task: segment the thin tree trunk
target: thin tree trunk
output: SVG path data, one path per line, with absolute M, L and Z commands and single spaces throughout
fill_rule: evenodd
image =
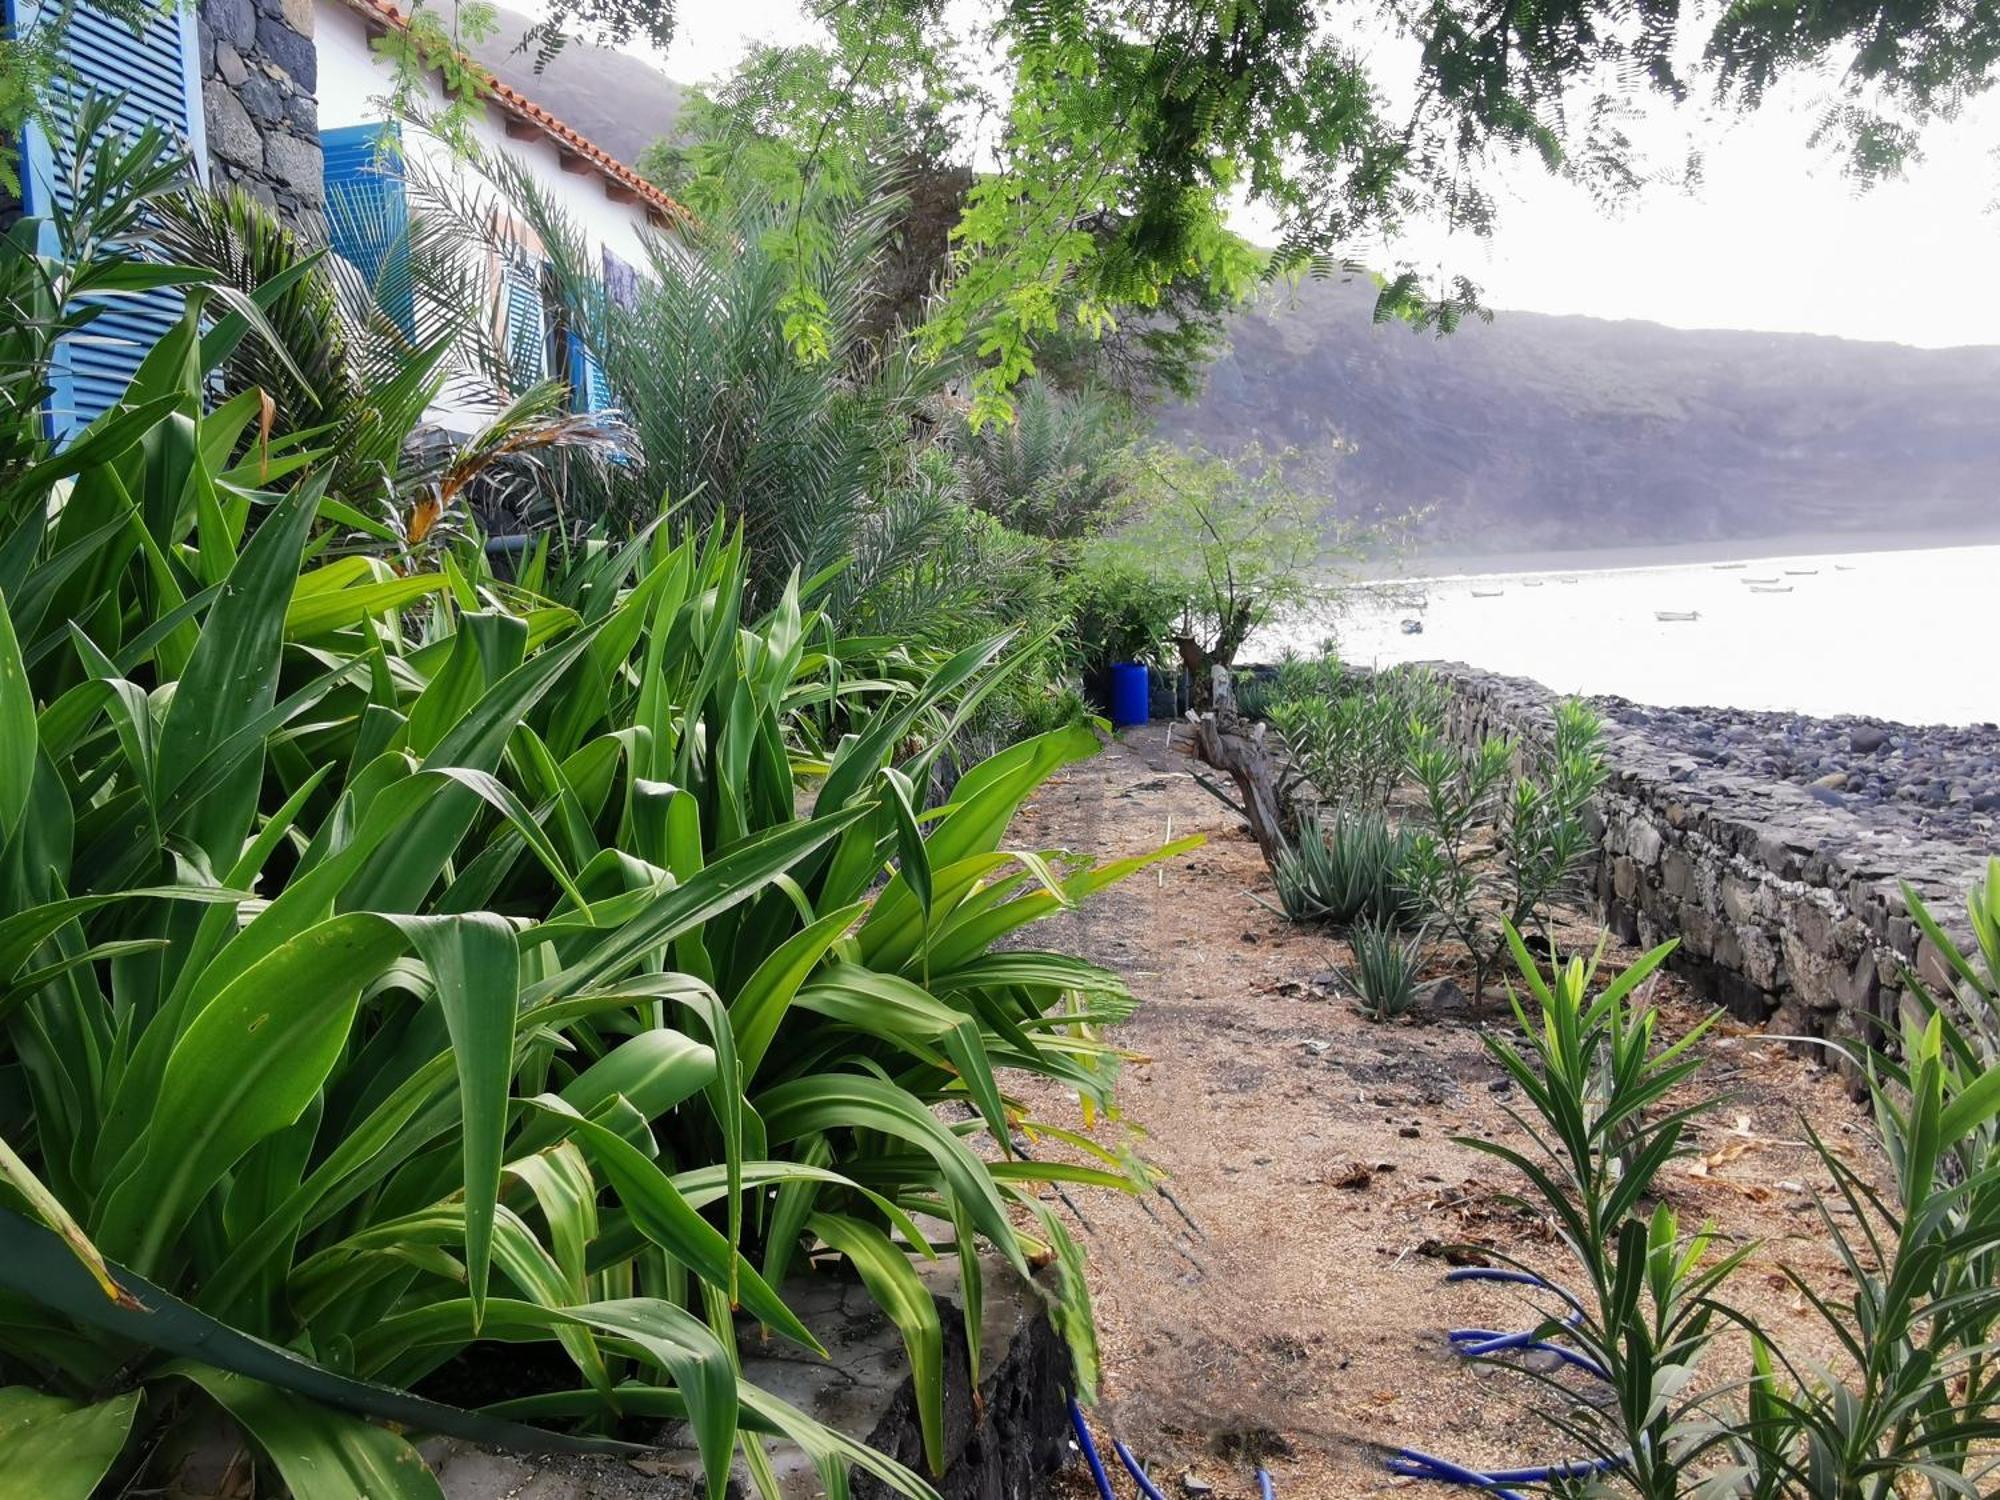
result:
M 1197 757 L 1230 776 L 1237 786 L 1249 826 L 1268 865 L 1275 866 L 1278 855 L 1288 847 L 1284 828 L 1277 767 L 1267 742 L 1267 725 L 1241 717 L 1236 711 L 1233 692 L 1227 668 L 1212 665 L 1208 686 L 1212 711 L 1191 715 Z

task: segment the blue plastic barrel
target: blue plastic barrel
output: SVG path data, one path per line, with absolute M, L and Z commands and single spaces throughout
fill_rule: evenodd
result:
M 1144 665 L 1120 662 L 1110 665 L 1110 706 L 1113 725 L 1120 728 L 1145 724 L 1149 719 L 1150 686 L 1148 669 Z

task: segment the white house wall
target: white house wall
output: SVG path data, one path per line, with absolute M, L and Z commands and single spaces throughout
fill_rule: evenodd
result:
M 504 156 L 532 172 L 552 200 L 584 234 L 594 250 L 606 249 L 634 267 L 647 263 L 641 235 L 653 227 L 643 203 L 614 201 L 606 194 L 607 181 L 593 170 L 586 174 L 565 170 L 555 141 L 541 134 L 527 141 L 508 136 L 504 123 L 513 117 L 488 103 L 473 120 L 470 132 L 481 150 Z M 374 55 L 368 23 L 346 5 L 323 0 L 316 13 L 319 125 L 323 131 L 388 119 L 387 99 L 392 83 L 389 66 Z M 466 177 L 490 190 L 493 185 L 443 142 L 406 126 L 403 147 L 415 174 Z M 449 402 L 429 413 L 431 420 L 462 431 L 472 414 Z M 426 80 L 423 108 L 441 111 L 446 96 L 434 77 Z

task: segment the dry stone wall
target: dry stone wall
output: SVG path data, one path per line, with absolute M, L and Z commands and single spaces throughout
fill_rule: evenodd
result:
M 1955 940 L 1963 942 L 1963 899 L 1986 865 L 1978 834 L 1955 841 L 1939 840 L 1897 808 L 1830 804 L 1790 781 L 1729 768 L 1611 712 L 1604 726 L 1611 775 L 1596 807 L 1597 859 L 1590 874 L 1605 923 L 1623 940 L 1646 945 L 1679 939 L 1671 965 L 1740 1017 L 1785 1033 L 1843 1040 L 1877 1036 L 1882 1022 L 1893 1023 L 1909 969 L 1935 984 L 1945 979 L 1941 958 L 1910 917 L 1899 883 L 1907 881 Z M 1533 741 L 1546 734 L 1556 696 L 1538 684 L 1454 664 L 1432 664 L 1454 686 L 1449 731 L 1463 745 L 1494 734 Z
M 218 188 L 235 184 L 277 210 L 281 219 L 295 227 L 312 225 L 321 215 L 324 201 L 323 166 L 316 99 L 317 57 L 314 41 L 314 0 L 201 0 L 198 9 L 200 66 L 211 182 Z

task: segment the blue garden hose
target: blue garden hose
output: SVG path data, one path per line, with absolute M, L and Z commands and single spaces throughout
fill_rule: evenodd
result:
M 1145 1500 L 1166 1500 L 1165 1496 L 1151 1481 L 1125 1444 L 1114 1438 L 1114 1448 L 1121 1461 L 1132 1476 Z
M 1116 1500 L 1109 1478 L 1077 1401 L 1072 1396 L 1067 1404 L 1073 1431 L 1090 1470 L 1101 1500 Z
M 1078 1403 L 1072 1396 L 1067 1403 L 1073 1432 L 1092 1475 L 1100 1500 L 1116 1500 L 1109 1477 Z M 1145 1500 L 1167 1500 L 1147 1475 L 1127 1446 L 1114 1438 L 1113 1446 L 1117 1456 L 1133 1478 Z M 1260 1467 L 1256 1472 L 1261 1500 L 1275 1500 L 1275 1490 L 1267 1470 Z
M 1526 1500 L 1519 1492 L 1505 1488 L 1504 1483 L 1488 1475 L 1413 1449 L 1403 1449 L 1385 1463 L 1390 1472 L 1403 1476 L 1428 1479 L 1485 1489 L 1501 1500 Z
M 1490 1330 L 1467 1329 L 1452 1331 L 1450 1335 L 1457 1353 L 1469 1358 L 1486 1357 L 1495 1352 L 1534 1352 L 1550 1356 L 1581 1370 L 1595 1379 L 1606 1380 L 1609 1375 L 1594 1359 L 1557 1344 L 1523 1335 L 1502 1335 Z
M 1507 1487 L 1514 1484 L 1546 1484 L 1556 1480 L 1585 1477 L 1622 1467 L 1627 1460 L 1623 1456 L 1562 1462 L 1500 1470 L 1477 1470 L 1407 1447 L 1387 1460 L 1384 1466 L 1397 1475 L 1480 1488 L 1500 1500 L 1525 1500 L 1525 1496 Z M 1608 1372 L 1594 1359 L 1537 1336 L 1539 1329 L 1516 1333 L 1476 1328 L 1450 1329 L 1448 1336 L 1455 1350 L 1467 1358 L 1489 1357 L 1502 1352 L 1533 1352 L 1552 1355 L 1602 1381 L 1609 1378 Z M 1585 1311 L 1574 1296 L 1540 1277 L 1524 1271 L 1470 1267 L 1448 1274 L 1447 1282 L 1486 1281 L 1530 1286 L 1561 1298 L 1572 1310 L 1562 1323 L 1573 1328 L 1582 1320 Z
M 1386 1462 L 1386 1467 L 1398 1475 L 1472 1485 L 1492 1489 L 1513 1484 L 1546 1484 L 1557 1480 L 1589 1477 L 1623 1467 L 1626 1459 L 1620 1456 L 1499 1470 L 1476 1471 L 1416 1450 L 1404 1449 Z

